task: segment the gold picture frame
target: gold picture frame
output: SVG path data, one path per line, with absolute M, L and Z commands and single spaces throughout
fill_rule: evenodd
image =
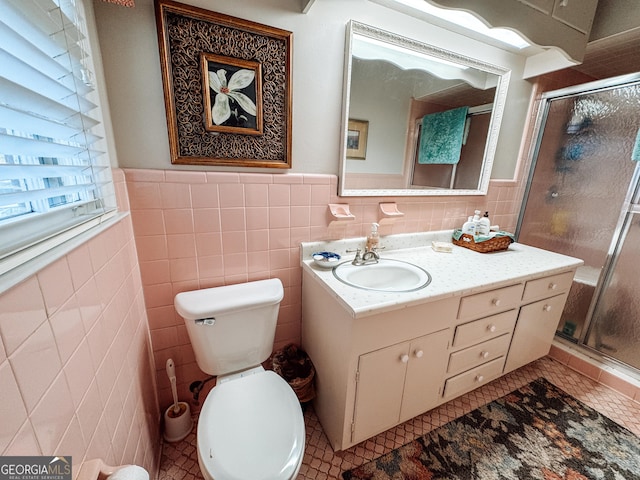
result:
M 224 132 L 257 135 L 263 135 L 262 114 L 262 73 L 261 64 L 257 62 L 237 59 L 208 53 L 201 53 L 201 64 L 205 121 L 205 130 L 213 132 Z
M 362 160 L 366 159 L 366 154 L 368 131 L 369 122 L 365 120 L 361 120 L 349 119 L 348 122 L 347 138 L 346 140 L 347 144 L 346 157 L 352 159 L 357 159 Z
M 172 164 L 281 168 L 291 168 L 292 128 L 292 50 L 293 34 L 288 31 L 169 0 L 155 0 L 156 20 L 171 160 Z M 208 77 L 211 68 L 217 78 Z M 233 75 L 241 71 L 237 78 L 232 81 Z M 254 104 L 256 116 L 251 115 Z

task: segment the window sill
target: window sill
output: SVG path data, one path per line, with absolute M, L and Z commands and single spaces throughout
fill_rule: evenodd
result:
M 1 295 L 28 278 L 34 275 L 49 265 L 63 257 L 76 248 L 118 223 L 129 215 L 129 212 L 117 212 L 113 216 L 97 225 L 38 256 L 16 267 L 0 276 L 0 295 Z

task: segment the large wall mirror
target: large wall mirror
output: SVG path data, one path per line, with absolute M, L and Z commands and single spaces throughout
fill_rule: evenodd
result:
M 360 23 L 352 21 L 347 25 L 343 111 L 343 128 L 339 192 L 341 196 L 473 195 L 486 194 L 509 80 L 509 70 Z

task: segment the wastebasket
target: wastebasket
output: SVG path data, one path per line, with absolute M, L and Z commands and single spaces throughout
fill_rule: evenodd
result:
M 289 344 L 273 354 L 272 363 L 273 370 L 287 381 L 294 391 L 302 404 L 311 401 L 315 396 L 314 380 L 315 374 L 315 369 L 309 357 L 306 352 L 294 344 Z

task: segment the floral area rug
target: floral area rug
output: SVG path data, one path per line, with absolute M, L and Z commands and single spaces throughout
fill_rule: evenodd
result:
M 640 480 L 640 439 L 628 430 L 610 420 L 540 377 L 522 388 L 446 424 L 419 438 L 373 461 L 343 473 L 344 480 L 361 479 L 434 480 L 438 479 L 459 480 L 537 479 L 546 480 Z

